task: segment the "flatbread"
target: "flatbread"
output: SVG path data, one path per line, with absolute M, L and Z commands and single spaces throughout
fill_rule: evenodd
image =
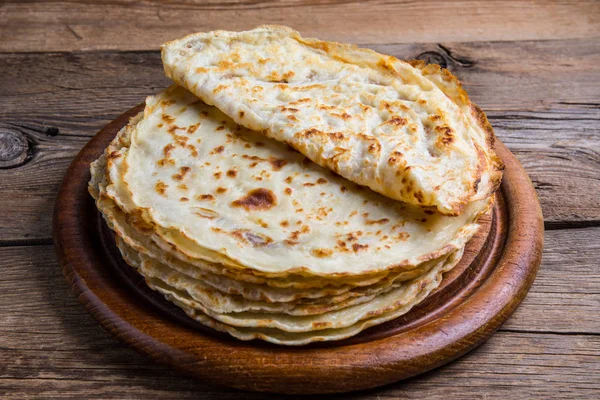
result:
M 164 243 L 189 258 L 221 264 L 244 273 L 261 274 L 268 277 L 284 277 L 290 274 L 327 277 L 361 276 L 395 270 L 410 270 L 422 263 L 461 248 L 478 229 L 477 218 L 489 208 L 492 198 L 471 203 L 459 217 L 449 217 L 433 211 L 400 203 L 354 185 L 309 161 L 279 142 L 241 128 L 213 107 L 209 107 L 181 88 L 173 87 L 148 99 L 144 116 L 132 130 L 129 146 L 108 153 L 107 167 L 109 180 L 106 194 L 129 214 L 138 214 L 153 230 L 157 244 Z
M 456 79 L 447 71 L 423 71 L 393 57 L 349 45 L 302 38 L 295 30 L 280 26 L 262 26 L 247 32 L 218 31 L 194 34 L 162 45 L 162 58 L 166 75 L 210 105 L 214 105 L 239 124 L 290 145 L 318 164 L 390 198 L 421 206 L 432 206 L 448 216 L 471 212 L 468 204 L 488 197 L 499 187 L 502 165 L 493 150 L 494 134 L 484 114 L 472 104 Z M 447 90 L 454 90 L 459 96 L 447 96 Z
M 413 307 L 421 302 L 434 290 L 440 285 L 444 272 L 452 268 L 452 263 L 440 266 L 438 270 L 431 270 L 426 279 L 419 281 L 425 283 L 412 300 L 401 306 L 391 311 L 385 312 L 372 318 L 363 319 L 353 325 L 343 328 L 336 329 L 330 328 L 306 332 L 287 332 L 272 328 L 260 328 L 236 327 L 222 323 L 199 310 L 185 304 L 179 299 L 185 299 L 185 294 L 171 288 L 170 293 L 165 290 L 165 297 L 185 311 L 187 315 L 204 325 L 219 331 L 228 333 L 241 340 L 251 340 L 258 339 L 277 344 L 295 346 L 304 345 L 315 342 L 341 340 L 355 335 L 368 328 L 397 318 L 409 312 Z

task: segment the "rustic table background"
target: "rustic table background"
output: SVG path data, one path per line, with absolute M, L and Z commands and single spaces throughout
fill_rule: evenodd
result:
M 267 395 L 247 394 L 192 381 L 147 360 L 106 334 L 75 300 L 56 263 L 51 238 L 51 215 L 57 189 L 69 162 L 92 135 L 113 118 L 169 84 L 163 74 L 158 50 L 160 43 L 194 31 L 216 29 L 247 29 L 263 23 L 287 23 L 307 36 L 357 43 L 402 58 L 419 58 L 446 66 L 461 79 L 474 100 L 486 111 L 498 135 L 524 165 L 538 191 L 545 217 L 546 237 L 542 266 L 532 290 L 515 315 L 483 346 L 447 366 L 414 379 L 375 390 L 343 396 L 356 399 L 409 398 L 600 398 L 600 2 L 594 1 L 370 1 L 204 1 L 182 0 L 165 3 L 150 1 L 0 1 L 0 398 L 228 398 L 267 399 Z

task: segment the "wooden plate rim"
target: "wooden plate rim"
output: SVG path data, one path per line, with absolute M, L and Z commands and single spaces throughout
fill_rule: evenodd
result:
M 159 362 L 168 364 L 190 375 L 213 383 L 249 390 L 285 393 L 317 393 L 342 392 L 371 388 L 420 374 L 444 364 L 462 355 L 483 342 L 512 314 L 531 286 L 540 263 L 543 243 L 543 219 L 537 195 L 523 167 L 503 144 L 497 140 L 496 150 L 506 166 L 501 190 L 507 205 L 508 225 L 505 246 L 494 270 L 484 283 L 465 301 L 436 320 L 406 332 L 370 342 L 333 347 L 295 348 L 276 346 L 258 346 L 247 342 L 222 340 L 216 337 L 195 334 L 194 343 L 202 342 L 204 351 L 191 354 L 191 350 L 166 343 L 173 340 L 173 331 L 177 332 L 179 342 L 193 339 L 184 329 L 173 327 L 169 320 L 146 309 L 140 301 L 128 297 L 110 285 L 110 281 L 93 267 L 99 260 L 98 246 L 89 236 L 90 229 L 81 218 L 81 213 L 95 210 L 81 210 L 86 201 L 89 164 L 98 154 L 91 154 L 106 131 L 115 133 L 134 115 L 143 109 L 141 105 L 126 112 L 103 128 L 78 154 L 68 169 L 58 194 L 54 211 L 53 232 L 57 255 L 64 274 L 77 298 L 102 326 L 112 334 L 138 351 Z M 142 321 L 131 316 L 136 313 L 153 317 L 152 335 L 138 328 Z M 105 284 L 101 288 L 89 285 L 99 281 Z

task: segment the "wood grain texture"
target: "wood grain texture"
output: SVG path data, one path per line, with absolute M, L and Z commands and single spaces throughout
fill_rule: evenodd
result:
M 442 63 L 462 79 L 472 97 L 487 113 L 498 135 L 524 165 L 540 196 L 547 228 L 600 224 L 600 107 L 600 41 L 564 40 L 541 42 L 495 42 L 438 44 L 376 45 L 375 49 L 404 58 L 421 58 Z M 12 169 L 0 169 L 0 202 L 0 219 L 4 220 L 0 243 L 50 242 L 50 214 L 57 186 L 69 162 L 88 139 L 111 119 L 167 85 L 157 52 L 94 52 L 90 53 L 32 54 L 0 54 L 0 129 L 21 132 L 32 144 L 32 156 L 27 163 Z
M 117 273 L 129 267 L 119 262 L 121 256 L 110 240 L 103 241 L 96 206 L 88 194 L 89 164 L 99 157 L 118 131 L 141 109 L 139 105 L 124 113 L 101 130 L 76 156 L 66 173 L 57 197 L 53 220 L 53 238 L 60 265 L 78 300 L 107 331 L 155 361 L 169 365 L 199 380 L 251 391 L 293 394 L 337 393 L 372 388 L 418 375 L 454 360 L 486 341 L 514 311 L 525 296 L 533 282 L 540 262 L 543 242 L 543 220 L 537 196 L 523 168 L 501 142 L 496 142 L 496 152 L 505 165 L 502 183 L 491 219 L 491 230 L 481 229 L 467 246 L 463 261 L 448 274 L 440 290 L 406 315 L 373 328 L 345 341 L 318 344 L 297 348 L 267 344 L 259 341 L 245 342 L 176 324 L 173 316 L 177 310 L 162 312 L 160 300 L 152 301 L 151 296 L 139 296 L 139 289 L 127 274 Z
M 600 323 L 593 311 L 600 307 L 600 283 L 596 268 L 600 253 L 600 227 L 551 231 L 546 233 L 543 261 L 532 289 L 512 318 L 484 345 L 450 365 L 416 379 L 344 398 L 463 398 L 533 398 L 594 398 L 600 396 L 600 385 L 594 375 L 600 373 Z M 71 293 L 55 261 L 53 246 L 37 246 L 33 248 L 19 247 L 0 248 L 0 257 L 3 261 L 3 273 L 0 279 L 0 348 L 0 397 L 15 399 L 59 396 L 66 398 L 148 398 L 185 399 L 240 398 L 240 392 L 196 382 L 179 376 L 176 372 L 152 363 L 107 335 L 85 311 Z M 243 398 L 254 399 L 274 398 L 264 395 L 245 393 Z
M 594 0 L 560 1 L 431 1 L 384 1 L 302 0 L 269 1 L 183 0 L 167 3 L 152 1 L 51 1 L 37 2 L 14 0 L 0 4 L 0 52 L 97 50 L 101 49 L 138 50 L 156 49 L 164 41 L 171 40 L 191 32 L 219 29 L 240 30 L 249 29 L 264 23 L 290 25 L 308 37 L 316 36 L 323 39 L 359 43 L 401 43 L 447 41 L 545 40 L 550 39 L 581 38 L 597 36 L 600 28 L 600 8 Z

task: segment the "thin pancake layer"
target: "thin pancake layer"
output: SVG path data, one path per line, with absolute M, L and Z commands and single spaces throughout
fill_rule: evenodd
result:
M 167 299 L 180 307 L 191 317 L 199 322 L 216 330 L 227 333 L 241 340 L 248 340 L 259 339 L 277 344 L 298 346 L 321 341 L 341 340 L 355 335 L 368 328 L 394 319 L 409 312 L 413 307 L 421 302 L 434 290 L 440 285 L 443 273 L 452 268 L 453 264 L 440 265 L 438 270 L 431 270 L 427 278 L 417 283 L 412 283 L 422 285 L 416 296 L 405 304 L 391 311 L 385 312 L 372 318 L 364 319 L 348 327 L 335 329 L 331 328 L 306 332 L 287 332 L 272 328 L 260 328 L 236 327 L 225 324 L 190 306 L 183 302 L 186 298 L 186 294 L 173 288 L 163 287 L 163 293 Z
M 129 214 L 139 213 L 162 241 L 188 257 L 212 262 L 271 277 L 293 274 L 328 277 L 374 274 L 392 269 L 409 269 L 462 247 L 478 228 L 476 218 L 488 209 L 491 199 L 471 203 L 459 217 L 449 217 L 433 211 L 400 203 L 359 187 L 308 161 L 301 155 L 278 142 L 241 128 L 214 107 L 207 106 L 184 89 L 173 87 L 158 95 L 149 98 L 143 119 L 136 125 L 126 146 L 109 154 L 107 194 Z
M 223 314 L 248 312 L 259 313 L 265 318 L 272 319 L 284 314 L 296 316 L 318 315 L 369 302 L 382 295 L 392 291 L 396 292 L 395 299 L 401 293 L 400 289 L 405 283 L 399 281 L 382 286 L 377 284 L 375 288 L 368 287 L 362 288 L 353 293 L 357 296 L 329 296 L 313 300 L 307 300 L 283 302 L 266 302 L 259 300 L 249 300 L 239 296 L 219 291 L 208 285 L 202 280 L 192 278 L 148 256 L 129 247 L 122 239 L 118 238 L 117 244 L 127 263 L 135 267 L 146 279 L 150 286 L 162 293 L 165 285 L 186 293 L 193 301 L 194 306 L 200 309 L 205 309 L 212 313 Z M 436 266 L 440 261 L 427 263 L 427 271 Z
M 480 110 L 472 106 L 464 91 L 460 92 L 460 104 L 445 92 L 445 86 L 432 82 L 432 77 L 396 58 L 353 46 L 302 38 L 296 31 L 280 26 L 263 26 L 247 32 L 219 31 L 193 34 L 163 45 L 162 56 L 166 74 L 177 83 L 191 91 L 207 103 L 216 106 L 237 123 L 288 144 L 301 152 L 313 161 L 334 171 L 349 180 L 368 187 L 391 198 L 422 206 L 434 206 L 443 214 L 456 215 L 466 211 L 468 203 L 485 198 L 497 189 L 501 176 L 501 165 L 493 150 L 493 132 L 482 120 Z M 458 80 L 446 71 L 438 76 L 452 85 Z

